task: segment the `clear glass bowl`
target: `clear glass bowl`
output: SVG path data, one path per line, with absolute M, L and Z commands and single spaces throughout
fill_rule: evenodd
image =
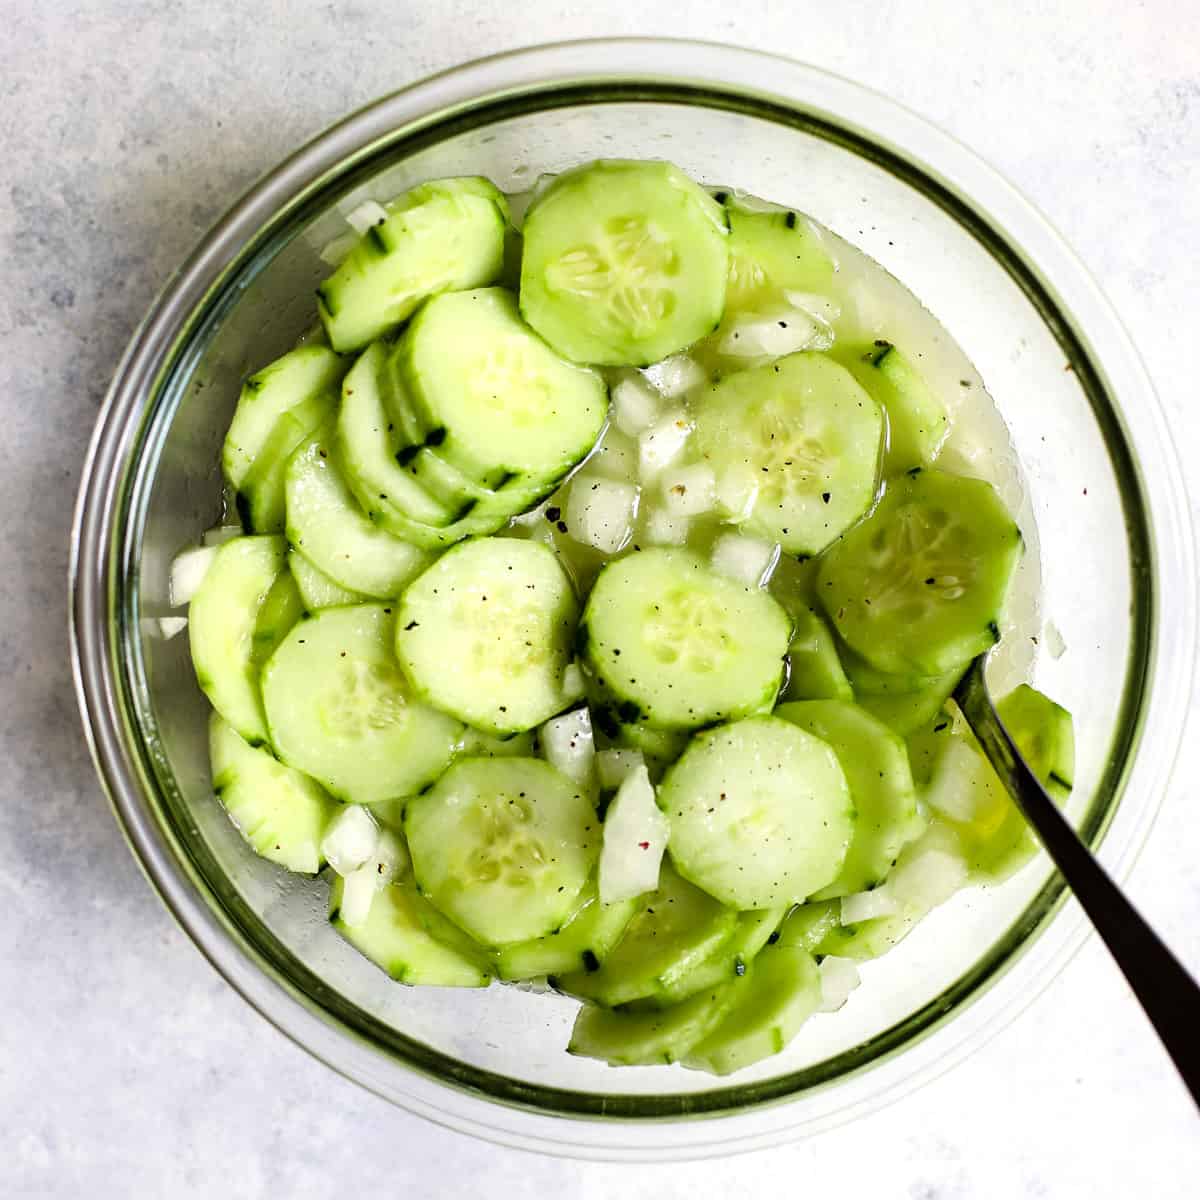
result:
M 725 1082 L 672 1067 L 617 1071 L 564 1053 L 574 1005 L 497 986 L 480 993 L 400 988 L 356 954 L 326 926 L 324 885 L 287 876 L 247 851 L 210 793 L 204 734 L 206 705 L 192 678 L 185 638 L 157 639 L 155 617 L 166 614 L 169 561 L 220 514 L 219 446 L 243 375 L 284 350 L 313 320 L 312 290 L 327 270 L 317 251 L 345 229 L 341 215 L 365 198 L 386 198 L 427 177 L 483 172 L 510 190 L 594 156 L 668 157 L 700 180 L 730 184 L 806 211 L 880 261 L 936 314 L 978 367 L 1010 430 L 1026 474 L 1040 537 L 1044 612 L 1064 635 L 1066 652 L 1038 654 L 1034 680 L 1075 712 L 1080 766 L 1071 814 L 1114 873 L 1126 871 L 1165 788 L 1187 708 L 1196 619 L 1196 580 L 1179 472 L 1151 387 L 1123 330 L 1089 278 L 1041 216 L 967 150 L 882 97 L 813 69 L 749 51 L 674 41 L 616 41 L 543 47 L 474 63 L 385 98 L 322 135 L 264 179 L 219 224 L 170 283 L 133 339 L 99 420 L 79 498 L 72 569 L 74 646 L 79 697 L 97 765 L 134 852 L 172 912 L 218 970 L 277 1027 L 336 1069 L 406 1108 L 495 1140 L 556 1153 L 630 1159 L 719 1154 L 761 1146 L 863 1112 L 966 1054 L 1047 982 L 1082 939 L 1081 920 L 1042 861 L 997 890 L 963 892 L 888 956 L 864 968 L 864 985 L 842 1012 L 812 1021 L 785 1053 Z

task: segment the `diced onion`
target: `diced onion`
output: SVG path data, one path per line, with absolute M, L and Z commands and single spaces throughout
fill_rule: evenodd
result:
M 894 896 L 885 885 L 872 890 L 843 896 L 840 903 L 840 922 L 844 925 L 851 925 L 876 918 L 895 915 L 901 907 Z
M 802 309 L 786 308 L 762 314 L 747 314 L 735 318 L 724 331 L 718 344 L 718 352 L 725 356 L 752 359 L 778 357 L 805 349 L 826 349 L 833 343 L 820 323 Z
M 642 751 L 630 749 L 606 749 L 596 753 L 596 765 L 600 786 L 606 790 L 618 788 L 629 774 L 636 769 L 645 765 Z
M 634 438 L 655 423 L 659 408 L 659 396 L 640 376 L 629 376 L 620 380 L 611 390 L 612 417 L 617 429 Z
M 821 1001 L 818 1011 L 827 1012 L 836 1011 L 843 1007 L 851 992 L 860 985 L 861 979 L 857 964 L 853 959 L 833 955 L 824 957 L 820 964 Z
M 522 527 L 533 528 L 546 523 L 545 513 L 550 501 L 546 501 L 527 512 L 518 515 L 512 518 L 513 523 Z
M 242 535 L 243 531 L 240 526 L 228 525 L 220 525 L 207 530 L 202 536 L 202 543 L 204 547 L 217 546 Z
M 611 423 L 587 460 L 588 471 L 621 481 L 626 481 L 637 474 L 638 460 L 638 447 L 637 438 L 624 433 Z
M 334 871 L 345 877 L 356 871 L 366 863 L 375 852 L 379 837 L 379 829 L 368 809 L 358 805 L 347 805 L 331 822 L 321 843 L 321 852 Z
M 621 784 L 608 809 L 604 823 L 603 842 L 598 869 L 598 886 L 601 903 L 613 903 L 637 896 L 657 888 L 662 858 L 667 844 L 668 822 L 655 803 L 655 795 L 646 767 L 642 765 L 631 770 Z
M 361 236 L 371 228 L 386 220 L 388 215 L 386 209 L 376 201 L 368 200 L 358 205 L 346 215 L 345 219 L 357 235 Z
M 747 520 L 752 512 L 758 497 L 759 485 L 746 471 L 728 471 L 717 478 L 715 488 L 715 499 L 717 507 L 728 521 L 736 524 Z
M 779 561 L 780 549 L 778 545 L 737 533 L 727 533 L 720 536 L 714 544 L 711 559 L 713 568 L 717 573 L 751 587 L 765 586 Z
M 586 693 L 586 683 L 583 673 L 578 664 L 573 662 L 565 668 L 562 683 L 562 698 L 564 705 L 583 699 Z
M 708 382 L 708 377 L 703 367 L 692 358 L 684 354 L 677 354 L 662 360 L 658 363 L 644 369 L 641 374 L 662 396 L 669 398 L 677 398 L 692 389 Z
M 214 546 L 188 548 L 176 557 L 171 566 L 169 586 L 170 602 L 176 607 L 188 604 L 197 592 L 219 548 Z
M 976 749 L 962 737 L 948 738 L 937 760 L 932 777 L 925 793 L 925 801 L 929 808 L 958 823 L 969 825 L 981 820 L 986 824 L 993 813 L 1006 809 L 1006 796 L 990 765 Z
M 641 434 L 639 438 L 639 471 L 644 480 L 656 478 L 661 471 L 676 461 L 682 452 L 693 427 L 683 410 L 674 410 Z
M 674 516 L 697 516 L 713 510 L 715 502 L 715 478 L 712 469 L 703 463 L 690 466 L 670 468 L 661 475 L 660 482 L 665 508 Z
M 840 304 L 831 298 L 822 294 L 787 290 L 783 294 L 791 307 L 804 311 L 820 323 L 830 326 L 840 318 L 842 311 Z
M 582 786 L 588 786 L 592 782 L 595 760 L 595 751 L 590 713 L 585 706 L 544 722 L 539 733 L 539 741 L 545 758 L 559 771 Z
M 652 545 L 682 545 L 686 542 L 690 527 L 690 520 L 685 517 L 675 516 L 664 508 L 658 508 L 651 512 L 644 523 L 643 532 L 645 541 Z
M 341 921 L 349 927 L 361 926 L 368 918 L 375 896 L 379 890 L 375 865 L 369 862 L 344 877 L 339 914 Z
M 177 616 L 158 617 L 157 624 L 158 630 L 163 640 L 169 640 L 177 635 L 187 628 L 189 618 Z
M 920 839 L 906 847 L 884 886 L 905 910 L 927 912 L 948 899 L 966 883 L 968 874 L 967 864 L 959 851 L 957 839 L 951 830 L 935 821 Z
M 590 474 L 576 477 L 572 484 L 568 501 L 566 519 L 569 534 L 575 540 L 609 554 L 618 552 L 630 536 L 636 515 L 639 491 L 635 485 L 614 481 Z
M 362 869 L 374 866 L 378 887 L 382 887 L 405 874 L 411 866 L 411 860 L 407 847 L 402 839 L 389 829 L 381 829 L 374 850 Z
M 319 251 L 319 257 L 325 264 L 336 267 L 341 264 L 355 245 L 358 239 L 357 235 L 353 233 L 346 233 L 326 243 Z

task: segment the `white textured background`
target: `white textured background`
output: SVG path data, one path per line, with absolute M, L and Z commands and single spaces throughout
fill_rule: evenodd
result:
M 807 1195 L 844 1198 L 1195 1197 L 1200 1177 L 1200 1123 L 1117 974 L 1094 943 L 1020 1019 L 969 1062 L 892 1109 L 801 1145 L 725 1162 L 655 1168 L 574 1164 L 496 1149 L 411 1119 L 332 1074 L 270 1029 L 210 969 L 161 909 L 124 848 L 81 745 L 66 659 L 64 587 L 70 507 L 90 425 L 125 339 L 169 271 L 241 189 L 298 143 L 373 96 L 474 56 L 540 40 L 607 34 L 683 34 L 756 46 L 804 58 L 885 91 L 956 134 L 1011 177 L 1047 213 L 1090 264 L 1142 347 L 1191 470 L 1200 455 L 1200 400 L 1194 379 L 1200 290 L 1200 6 L 1192 0 L 984 0 L 904 1 L 638 0 L 583 5 L 565 0 L 295 3 L 0 0 L 0 869 L 0 1197 L 318 1197 L 355 1195 L 646 1198 Z M 1195 969 L 1200 970 L 1200 715 L 1194 707 L 1190 741 L 1162 817 L 1131 882 L 1135 898 Z

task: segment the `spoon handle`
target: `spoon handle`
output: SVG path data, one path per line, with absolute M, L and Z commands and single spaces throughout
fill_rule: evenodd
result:
M 982 657 L 974 660 L 955 690 L 955 700 L 989 760 L 1104 941 L 1149 1018 L 1197 1105 L 1200 1106 L 1200 986 L 1146 923 L 1079 838 L 1020 755 L 995 710 L 985 687 Z

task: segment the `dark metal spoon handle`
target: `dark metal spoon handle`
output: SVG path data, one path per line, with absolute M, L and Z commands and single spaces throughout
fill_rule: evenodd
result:
M 1047 850 L 1113 956 L 1144 1009 L 1198 1106 L 1200 1102 L 1200 987 L 1147 924 L 1077 836 L 1020 755 L 995 710 L 985 687 L 982 656 L 973 661 L 953 695 L 995 770 Z

